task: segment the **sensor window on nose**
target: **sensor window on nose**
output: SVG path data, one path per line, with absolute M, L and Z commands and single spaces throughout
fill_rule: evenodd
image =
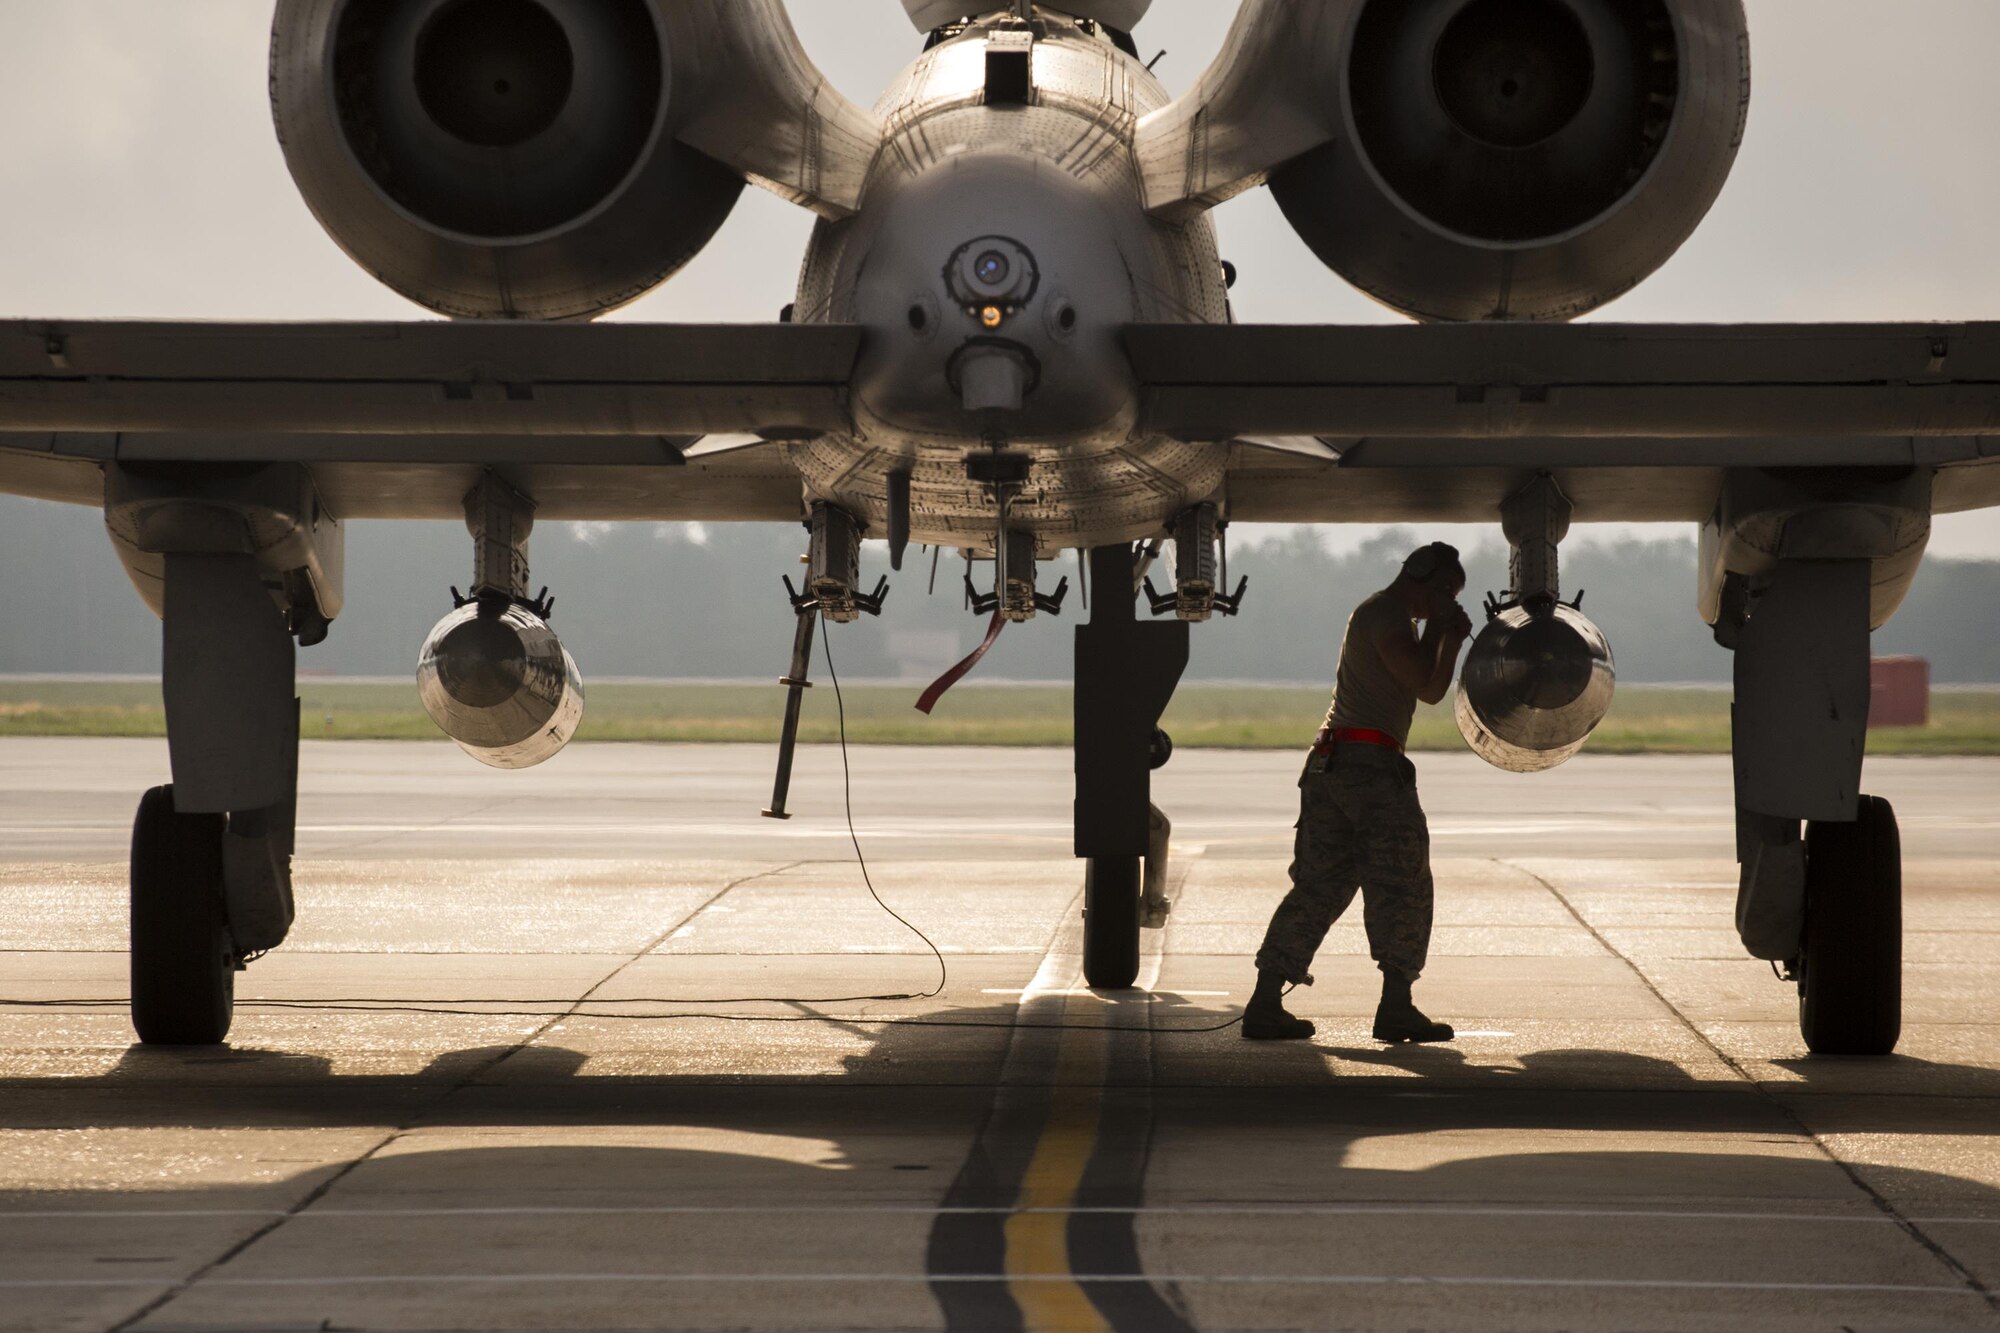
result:
M 1031 301 L 1040 283 L 1039 269 L 1031 253 L 1019 243 L 1006 237 L 988 236 L 971 240 L 957 249 L 947 265 L 944 276 L 954 302 L 969 315 L 984 322 L 986 310 L 997 309 L 1004 318 Z

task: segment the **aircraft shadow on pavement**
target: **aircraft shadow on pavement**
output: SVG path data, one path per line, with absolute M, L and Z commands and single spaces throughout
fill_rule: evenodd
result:
M 796 1325 L 801 1301 L 835 1300 L 847 1325 L 872 1308 L 896 1312 L 895 1326 L 930 1325 L 912 1312 L 949 1301 L 954 1327 L 1020 1327 L 1008 1281 L 996 1262 L 963 1267 L 933 1243 L 943 1216 L 930 1214 L 952 1173 L 882 1127 L 842 1132 L 769 1114 L 710 1149 L 583 1143 L 427 1148 L 419 1140 L 368 1159 L 326 1185 L 324 1167 L 246 1189 L 190 1187 L 118 1191 L 118 1209 L 187 1214 L 306 1198 L 299 1212 L 244 1221 L 257 1235 L 210 1272 L 224 1287 L 191 1286 L 154 1317 L 173 1327 L 269 1327 L 228 1317 L 236 1303 L 293 1327 L 390 1327 L 435 1308 L 439 1290 L 421 1285 L 423 1274 L 449 1274 L 453 1315 L 470 1321 L 532 1299 L 560 1300 L 557 1327 L 634 1327 L 633 1300 L 645 1301 L 647 1327 L 756 1326 Z M 1237 1182 L 1210 1195 L 1228 1218 L 1180 1225 L 1286 1239 L 1296 1272 L 1341 1271 L 1397 1233 L 1414 1242 L 1396 1268 L 1518 1283 L 1597 1276 L 1704 1280 L 1719 1237 L 1757 1248 L 1764 1258 L 1730 1269 L 1749 1282 L 1827 1277 L 1827 1244 L 1857 1255 L 1865 1271 L 1901 1271 L 1933 1291 L 1941 1306 L 1901 1307 L 1962 1315 L 1969 1327 L 1986 1310 L 1955 1260 L 1927 1261 L 1837 1166 L 1817 1156 L 1770 1152 L 1581 1151 L 1500 1153 L 1400 1169 L 1344 1163 L 1356 1134 L 1328 1128 L 1317 1152 L 1288 1151 L 1258 1179 Z M 2000 1217 L 2000 1191 L 1933 1171 L 1870 1167 L 1873 1194 L 1953 1217 Z M 590 1280 L 596 1274 L 717 1274 L 699 1285 L 656 1287 Z M 578 1281 L 528 1296 L 505 1281 L 527 1261 L 533 1274 L 578 1274 Z M 1154 1282 L 1167 1304 L 1194 1325 L 1188 1287 L 1165 1274 Z M 38 1194 L 36 1207 L 104 1207 L 104 1193 Z M 1248 1295 L 1227 1285 L 1201 1293 L 1210 1318 Z M 883 1274 L 866 1288 L 808 1280 L 814 1272 Z M 1529 1322 L 1559 1327 L 1592 1322 L 1564 1304 Z M 277 1276 L 293 1284 L 284 1290 L 229 1289 L 231 1278 Z M 1462 1289 L 1461 1317 L 1472 1317 L 1494 1293 L 1475 1284 Z M 1355 1319 L 1357 1296 L 1344 1291 L 1315 1298 Z M 1175 1206 L 1196 1211 L 1209 1199 L 1181 1188 Z M 1283 1216 L 1283 1208 L 1332 1203 L 1309 1216 Z M 1136 1248 L 1131 1272 L 1149 1272 L 1149 1250 Z M 1435 1126 L 1418 1114 L 1400 1132 L 1419 1134 Z M 1259 1219 L 1244 1212 L 1261 1202 L 1282 1211 Z M 1851 1222 L 1828 1233 L 1813 1218 Z M 1819 1302 L 1858 1299 L 1829 1290 Z M 364 1279 L 397 1274 L 395 1286 Z
M 1313 1206 L 1313 1236 L 1362 1243 L 1385 1224 L 1371 1210 L 1461 1205 L 1449 1226 L 1479 1255 L 1478 1271 L 1525 1275 L 1601 1263 L 1624 1272 L 1628 1237 L 1595 1218 L 1598 1211 L 1822 1212 L 1856 1219 L 1855 1238 L 1895 1232 L 1881 1201 L 1921 1200 L 1928 1215 L 2000 1218 L 2000 1190 L 1943 1172 L 1872 1164 L 1851 1174 L 1815 1148 L 1781 1103 L 1744 1083 L 1697 1079 L 1667 1060 L 1619 1051 L 1244 1043 L 1226 1023 L 1234 1012 L 1168 994 L 1152 1001 L 1071 999 L 1062 1031 L 1010 1027 L 1025 1010 L 1011 1002 L 943 1009 L 935 1020 L 963 1026 L 873 1026 L 831 1013 L 826 1031 L 846 1048 L 819 1072 L 755 1074 L 759 1046 L 777 1048 L 818 1023 L 730 1026 L 742 1058 L 711 1057 L 697 1072 L 664 1072 L 719 1036 L 695 1021 L 570 1021 L 558 1040 L 442 1049 L 414 1074 L 346 1073 L 327 1055 L 255 1048 L 129 1048 L 114 1068 L 97 1077 L 0 1078 L 0 1127 L 194 1130 L 305 1128 L 415 1130 L 357 1163 L 352 1145 L 330 1145 L 327 1160 L 243 1185 L 37 1190 L 32 1207 L 202 1210 L 305 1199 L 333 1220 L 280 1226 L 242 1254 L 250 1272 L 285 1271 L 352 1279 L 376 1272 L 506 1273 L 523 1235 L 534 1235 L 541 1271 L 738 1272 L 765 1262 L 786 1270 L 787 1245 L 837 1252 L 847 1270 L 961 1279 L 874 1294 L 900 1309 L 935 1298 L 958 1311 L 1012 1309 L 1004 1280 L 963 1282 L 998 1270 L 991 1253 L 941 1241 L 964 1231 L 943 1203 L 1012 1207 L 1013 1185 L 975 1199 L 965 1191 L 979 1164 L 1026 1157 L 1040 1121 L 1018 1142 L 993 1138 L 1001 1070 L 1037 1090 L 1077 1075 L 1022 1056 L 1070 1041 L 1082 1020 L 1117 1025 L 1104 1041 L 1105 1119 L 1097 1155 L 1130 1153 L 1136 1169 L 1103 1200 L 1130 1209 L 1167 1187 L 1175 1207 Z M 1937 1097 L 1833 1096 L 1844 1132 L 1963 1136 L 1984 1107 Z M 296 1307 L 335 1324 L 364 1324 L 398 1298 L 355 1284 L 299 1288 Z M 1969 1072 L 1895 1060 L 1847 1064 L 1848 1071 L 1955 1075 Z M 362 1236 L 343 1248 L 313 1249 L 329 1224 Z M 748 1285 L 740 1299 L 756 1304 L 805 1287 Z M 454 1210 L 529 1210 L 497 1222 Z M 1547 1150 L 1544 1131 L 1565 1131 L 1569 1151 Z M 1161 1299 L 1186 1310 L 1185 1294 L 1163 1283 Z M 1522 1209 L 1556 1218 L 1521 1230 Z M 1575 1252 L 1547 1248 L 1552 1225 Z M 1940 1270 L 1940 1299 L 1961 1298 Z M 570 1313 L 588 1324 L 594 1294 Z
M 0 1127 L 260 1126 L 280 1121 L 331 1126 L 441 1124 L 513 1114 L 597 1118 L 599 1122 L 642 1125 L 706 1114 L 740 1115 L 743 1087 L 757 1088 L 766 1105 L 795 1104 L 806 1115 L 830 1095 L 891 1103 L 921 1121 L 930 1107 L 990 1103 L 1011 1047 L 1073 1039 L 1081 1022 L 1111 1025 L 1100 1081 L 1108 1087 L 1143 1090 L 1154 1104 L 1202 1102 L 1214 1122 L 1368 1117 L 1373 1109 L 1429 1097 L 1460 1127 L 1536 1123 L 1565 1128 L 1692 1129 L 1767 1119 L 1744 1105 L 1776 1106 L 1755 1093 L 1833 1095 L 1867 1106 L 1852 1113 L 1883 1133 L 1959 1133 L 1961 1099 L 2000 1097 L 2000 1070 L 1903 1058 L 1778 1061 L 1798 1082 L 1698 1079 L 1670 1060 L 1623 1051 L 1575 1048 L 1516 1051 L 1499 1044 L 1380 1047 L 1325 1033 L 1314 1043 L 1247 1043 L 1227 1023 L 1237 1012 L 1165 992 L 1142 1001 L 1108 996 L 1070 1007 L 1061 1032 L 1040 1025 L 1012 1001 L 932 1010 L 921 1025 L 882 1025 L 846 1009 L 743 1010 L 787 1022 L 726 1024 L 703 1018 L 568 1018 L 559 1039 L 577 1040 L 582 1050 L 542 1040 L 441 1050 L 408 1072 L 376 1072 L 408 1050 L 408 1038 L 369 1050 L 379 1013 L 356 1022 L 352 1073 L 325 1054 L 252 1045 L 182 1048 L 130 1046 L 110 1070 L 80 1077 L 1 1070 Z M 1012 1077 L 1042 1087 L 1057 1078 L 1052 1060 L 1023 1062 Z M 796 1034 L 815 1029 L 855 1051 L 816 1057 Z M 328 1012 L 309 1040 L 340 1049 L 340 1014 Z M 795 1059 L 762 1059 L 787 1048 L 806 1050 L 811 1070 Z M 253 1010 L 240 1029 L 247 1042 L 260 1037 Z M 738 1044 L 741 1059 L 715 1054 L 721 1040 Z
M 315 1201 L 337 1209 L 354 1204 L 342 1194 L 366 1193 L 370 1207 L 462 1208 L 555 1207 L 732 1211 L 758 1205 L 808 1214 L 833 1206 L 918 1202 L 939 1173 L 888 1143 L 828 1140 L 830 1150 L 808 1162 L 787 1156 L 824 1138 L 785 1139 L 767 1129 L 771 1152 L 578 1143 L 438 1148 L 415 1147 L 363 1161 Z M 1505 1153 L 1469 1157 L 1405 1170 L 1342 1163 L 1348 1141 L 1331 1135 L 1321 1154 L 1295 1155 L 1284 1164 L 1282 1190 L 1263 1192 L 1271 1204 L 1353 1200 L 1356 1223 L 1365 1226 L 1369 1204 L 1476 1199 L 1502 1205 L 1555 1207 L 1584 1200 L 1698 1204 L 1726 1199 L 1850 1204 L 1867 1202 L 1865 1194 L 1830 1189 L 1830 1162 L 1796 1155 L 1628 1150 Z M 1917 1200 L 1961 1218 L 2000 1218 L 2000 1189 L 1944 1173 L 1889 1166 L 1871 1166 L 1868 1179 L 1882 1196 Z M 167 1211 L 222 1206 L 218 1197 L 251 1187 L 188 1186 L 119 1191 L 117 1198 L 132 1207 Z M 39 1199 L 85 1200 L 91 1191 L 38 1192 Z M 1241 1189 L 1216 1201 L 1224 1207 L 1257 1201 Z M 1188 1197 L 1178 1206 L 1198 1207 L 1202 1201 Z

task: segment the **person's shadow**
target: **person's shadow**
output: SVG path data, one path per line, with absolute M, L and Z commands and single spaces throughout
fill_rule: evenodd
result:
M 1478 1063 L 1477 1052 L 1455 1043 L 1403 1044 L 1388 1046 L 1315 1048 L 1345 1065 L 1358 1065 L 1447 1081 L 1462 1086 L 1573 1086 L 1599 1090 L 1623 1090 L 1691 1085 L 1693 1077 L 1684 1067 L 1668 1059 L 1622 1051 L 1590 1048 L 1566 1048 L 1520 1053 L 1508 1063 Z

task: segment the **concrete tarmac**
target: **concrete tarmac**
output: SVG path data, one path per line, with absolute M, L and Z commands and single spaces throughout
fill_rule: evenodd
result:
M 1157 796 L 1175 820 L 1174 914 L 1147 942 L 1141 990 L 1095 995 L 1079 982 L 1078 870 L 1068 857 L 1066 752 L 870 749 L 852 752 L 855 821 L 880 896 L 938 942 L 940 961 L 868 896 L 842 821 L 839 751 L 804 753 L 791 822 L 762 820 L 772 755 L 765 747 L 580 746 L 529 774 L 488 773 L 445 743 L 307 745 L 294 939 L 247 971 L 227 1048 L 139 1049 L 124 1014 L 124 849 L 138 790 L 166 773 L 160 742 L 0 740 L 0 1203 L 0 1327 L 100 1329 L 841 1328 L 2000 1328 L 2000 761 L 1871 760 L 1868 785 L 1897 803 L 1907 851 L 1906 1035 L 1886 1060 L 1806 1059 L 1790 990 L 1735 946 L 1726 761 L 1588 757 L 1534 779 L 1497 774 L 1466 755 L 1417 757 L 1435 832 L 1439 924 L 1419 1000 L 1462 1029 L 1452 1046 L 1384 1049 L 1367 1038 L 1375 980 L 1357 920 L 1336 927 L 1295 1007 L 1321 1024 L 1312 1044 L 1248 1045 L 1230 1027 L 1251 981 L 1250 957 L 1285 883 L 1298 756 L 1184 751 L 1161 775 Z

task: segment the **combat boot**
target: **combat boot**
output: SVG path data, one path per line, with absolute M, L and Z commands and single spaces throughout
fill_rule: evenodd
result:
M 1451 1041 L 1456 1037 L 1452 1025 L 1432 1020 L 1415 1006 L 1411 994 L 1411 981 L 1402 975 L 1385 971 L 1382 997 L 1373 1024 L 1373 1038 L 1386 1043 L 1430 1043 Z
M 1317 1032 L 1313 1022 L 1292 1015 L 1283 1007 L 1284 979 L 1275 972 L 1260 969 L 1256 988 L 1244 1012 L 1241 1024 L 1241 1035 L 1248 1040 L 1298 1040 L 1312 1037 Z

